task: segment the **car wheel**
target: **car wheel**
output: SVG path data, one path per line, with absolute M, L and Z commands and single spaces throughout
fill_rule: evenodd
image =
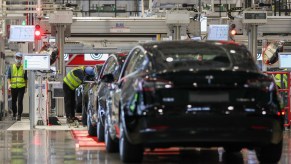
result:
M 118 152 L 118 143 L 116 139 L 112 139 L 110 134 L 109 127 L 107 120 L 106 118 L 105 123 L 105 140 L 106 150 L 109 154 L 110 153 Z
M 89 113 L 87 119 L 87 124 L 88 134 L 91 136 L 95 136 L 98 134 L 96 133 L 97 129 L 96 126 L 93 126 L 89 117 L 90 117 Z
M 143 157 L 143 154 L 144 150 L 142 145 L 135 145 L 130 143 L 127 138 L 125 134 L 125 131 L 123 127 L 122 123 L 120 123 L 120 134 L 119 147 L 120 157 L 123 162 L 133 162 L 137 163 L 142 161 Z
M 102 124 L 100 120 L 102 118 L 99 118 L 97 122 L 97 137 L 99 142 L 104 142 L 104 126 Z
M 276 163 L 280 160 L 282 152 L 283 141 L 279 142 L 281 143 L 275 144 L 270 144 L 266 146 L 264 146 L 260 148 L 256 148 L 256 152 L 258 160 L 262 163 L 265 162 L 272 163 Z

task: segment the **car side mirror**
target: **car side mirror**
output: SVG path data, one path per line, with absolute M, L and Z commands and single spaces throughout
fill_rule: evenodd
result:
M 113 74 L 106 74 L 102 76 L 101 76 L 100 80 L 101 78 L 101 82 L 110 83 L 114 82 L 114 78 Z

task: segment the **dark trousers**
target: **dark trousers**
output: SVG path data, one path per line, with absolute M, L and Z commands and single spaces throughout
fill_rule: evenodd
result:
M 23 99 L 25 91 L 25 87 L 22 88 L 11 88 L 12 102 L 12 108 L 14 118 L 16 115 L 17 113 L 20 117 L 23 111 Z M 16 106 L 17 101 L 18 103 Z
M 65 83 L 63 83 L 64 98 L 65 108 L 66 117 L 69 118 L 75 117 L 75 90 L 71 90 L 67 84 Z

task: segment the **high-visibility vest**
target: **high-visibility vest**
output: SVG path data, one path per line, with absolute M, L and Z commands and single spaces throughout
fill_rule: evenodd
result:
M 23 70 L 23 66 L 21 65 L 17 70 L 17 68 L 16 64 L 13 64 L 11 68 L 11 88 L 22 88 L 26 86 L 26 82 L 24 78 L 25 71 Z
M 84 66 L 80 66 L 82 67 L 75 68 L 68 73 L 64 78 L 63 80 L 70 88 L 70 89 L 74 90 L 75 89 L 82 83 L 82 79 L 80 79 L 76 76 L 75 76 L 73 72 L 78 69 L 81 69 L 83 72 L 85 68 Z
M 286 74 L 276 74 L 275 77 L 275 81 L 276 85 L 280 88 L 287 88 L 288 76 Z M 285 86 L 281 86 L 281 76 L 283 75 L 283 80 L 282 78 L 283 81 L 283 85 Z

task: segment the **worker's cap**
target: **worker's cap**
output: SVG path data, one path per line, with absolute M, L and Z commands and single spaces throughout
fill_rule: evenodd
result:
M 19 52 L 18 52 L 14 55 L 17 57 L 18 57 L 22 58 L 23 56 L 23 54 Z
M 89 66 L 90 67 L 86 67 L 85 69 L 85 73 L 90 76 L 94 76 L 95 75 L 94 70 L 94 68 Z

